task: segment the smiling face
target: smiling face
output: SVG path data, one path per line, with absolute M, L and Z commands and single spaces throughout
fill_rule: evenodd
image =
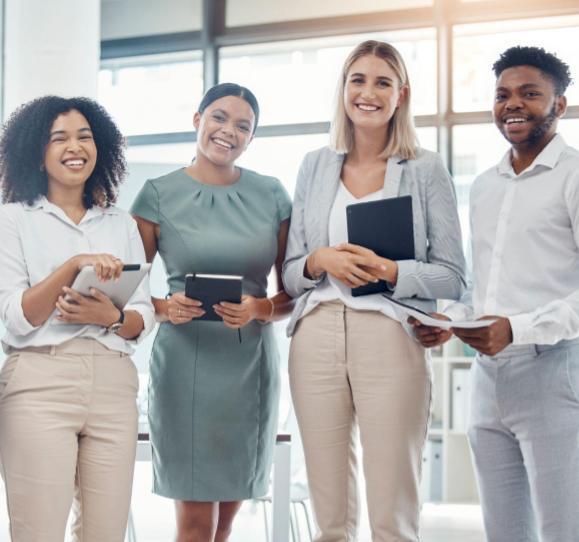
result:
M 356 129 L 378 129 L 383 130 L 391 120 L 398 106 L 405 99 L 406 87 L 400 87 L 400 82 L 395 72 L 386 61 L 372 54 L 367 54 L 354 61 L 347 72 L 343 93 L 345 112 Z
M 495 123 L 506 139 L 515 147 L 542 148 L 550 141 L 556 132 L 558 118 L 564 114 L 566 106 L 566 97 L 556 95 L 554 83 L 537 68 L 530 66 L 518 66 L 506 69 L 502 72 L 497 80 L 493 113 Z
M 219 166 L 228 166 L 233 164 L 246 148 L 252 139 L 255 120 L 255 115 L 250 105 L 244 99 L 234 96 L 225 96 L 209 104 L 202 114 L 196 113 L 194 119 L 194 125 L 197 132 L 197 152 L 202 154 L 213 163 Z
M 46 147 L 43 166 L 47 173 L 49 193 L 58 190 L 83 189 L 85 183 L 92 173 L 96 164 L 97 150 L 89 123 L 81 113 L 75 110 L 71 110 L 58 116 L 53 123 L 50 131 L 49 142 Z

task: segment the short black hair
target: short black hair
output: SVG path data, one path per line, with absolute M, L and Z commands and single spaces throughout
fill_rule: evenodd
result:
M 126 173 L 126 162 L 124 156 L 125 141 L 121 133 L 105 109 L 93 100 L 83 97 L 66 98 L 50 95 L 35 99 L 19 107 L 9 118 L 5 124 L 0 139 L 0 183 L 3 203 L 18 202 L 27 202 L 30 206 L 39 196 L 47 194 L 48 184 L 47 172 L 41 167 L 49 140 L 51 127 L 58 116 L 75 110 L 82 114 L 89 123 L 97 150 L 97 158 L 94 170 L 86 182 L 82 202 L 87 209 L 95 205 L 107 207 L 116 202 L 119 184 L 123 181 Z
M 221 83 L 214 86 L 207 91 L 199 104 L 198 111 L 201 115 L 210 104 L 219 99 L 228 96 L 233 96 L 241 98 L 249 104 L 255 116 L 255 122 L 253 128 L 253 132 L 254 134 L 258 124 L 260 111 L 258 102 L 254 94 L 247 88 L 234 83 Z
M 496 77 L 498 78 L 503 71 L 511 67 L 524 66 L 531 66 L 538 69 L 553 82 L 555 89 L 557 95 L 563 95 L 572 81 L 569 66 L 554 54 L 550 53 L 539 47 L 521 46 L 516 46 L 508 49 L 501 54 L 499 59 L 494 63 L 493 68 Z

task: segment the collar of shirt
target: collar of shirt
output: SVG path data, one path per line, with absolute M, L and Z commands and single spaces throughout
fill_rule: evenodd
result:
M 107 207 L 106 208 L 95 205 L 88 209 L 79 224 L 75 224 L 60 207 L 50 202 L 45 196 L 41 196 L 34 201 L 31 206 L 25 203 L 23 205 L 25 210 L 30 212 L 41 211 L 52 214 L 61 220 L 75 227 L 78 227 L 92 219 L 99 217 L 105 214 L 112 215 L 118 215 L 121 213 L 120 209 L 113 206 Z
M 498 170 L 499 174 L 507 176 L 510 178 L 524 178 L 525 174 L 529 173 L 537 167 L 543 166 L 552 170 L 559 160 L 560 156 L 567 146 L 563 138 L 560 134 L 556 134 L 553 138 L 537 156 L 535 159 L 527 168 L 517 175 L 514 171 L 512 164 L 511 154 L 511 150 L 507 151 L 501 160 L 498 165 Z

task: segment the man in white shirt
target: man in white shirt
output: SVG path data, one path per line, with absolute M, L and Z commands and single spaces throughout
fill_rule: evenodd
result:
M 454 334 L 479 352 L 472 371 L 472 405 L 468 434 L 476 467 L 488 542 L 579 542 L 579 316 L 579 151 L 567 145 L 556 131 L 558 119 L 566 112 L 565 91 L 571 80 L 568 66 L 551 54 L 534 47 L 513 47 L 504 52 L 493 67 L 497 79 L 493 114 L 495 123 L 512 147 L 498 164 L 477 177 L 471 189 L 470 213 L 473 262 L 472 284 L 463 298 L 438 317 L 454 320 L 469 318 L 492 318 L 497 321 L 485 328 L 443 330 L 414 323 L 418 339 L 425 347 L 441 344 Z

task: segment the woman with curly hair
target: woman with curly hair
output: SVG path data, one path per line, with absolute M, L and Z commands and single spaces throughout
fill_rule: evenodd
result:
M 91 296 L 82 296 L 70 288 L 81 268 L 92 265 L 101 281 L 118 279 L 125 263 L 145 262 L 144 250 L 136 224 L 129 214 L 112 205 L 125 172 L 122 135 L 104 109 L 89 99 L 46 96 L 25 104 L 10 117 L 0 139 L 0 182 L 4 204 L 0 208 L 0 317 L 7 330 L 2 340 L 8 356 L 0 373 L 0 453 L 7 496 L 12 540 L 19 542 L 63 542 L 73 495 L 77 514 L 73 527 L 73 540 L 87 542 L 121 542 L 124 538 L 130 501 L 137 432 L 137 408 L 138 374 L 129 356 L 136 342 L 154 326 L 154 314 L 145 280 L 122 311 L 102 293 L 94 289 Z

